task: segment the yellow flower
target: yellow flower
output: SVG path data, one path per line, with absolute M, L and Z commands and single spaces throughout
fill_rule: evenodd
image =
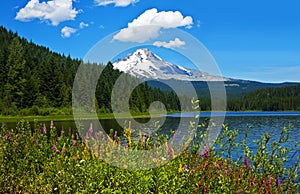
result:
M 182 165 L 181 163 L 179 166 L 178 173 L 182 173 L 183 170 Z

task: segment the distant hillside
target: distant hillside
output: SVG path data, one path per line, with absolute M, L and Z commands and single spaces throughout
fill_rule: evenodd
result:
M 283 83 L 265 83 L 253 81 L 243 80 L 234 80 L 230 81 L 225 81 L 224 84 L 226 91 L 227 98 L 232 99 L 232 98 L 236 99 L 241 98 L 245 96 L 251 92 L 262 88 L 275 88 L 289 86 L 295 86 L 300 85 L 300 83 L 287 82 Z M 211 82 L 195 81 L 190 83 L 194 84 L 193 85 L 197 93 L 199 98 L 210 98 L 209 88 L 208 87 L 208 83 L 210 83 L 211 87 L 212 87 L 219 82 Z M 170 83 L 179 85 L 178 81 L 182 85 L 183 85 L 181 92 L 187 95 L 190 94 L 190 90 L 186 90 L 185 84 L 189 84 L 190 82 L 181 81 L 175 80 L 168 80 L 170 81 L 165 81 L 166 83 L 170 82 Z M 161 82 L 157 81 L 148 81 L 149 86 L 161 88 L 162 90 L 167 91 L 170 89 L 165 84 L 161 84 Z
M 265 88 L 259 89 L 249 93 L 244 97 L 240 99 L 232 100 L 228 102 L 228 108 L 231 110 L 251 110 L 274 111 L 290 110 L 291 111 L 300 110 L 300 85 L 297 86 L 291 86 L 276 88 Z

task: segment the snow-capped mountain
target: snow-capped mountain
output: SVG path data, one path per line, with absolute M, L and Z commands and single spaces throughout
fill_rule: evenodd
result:
M 124 59 L 120 59 L 113 63 L 114 68 L 131 75 L 144 80 L 155 79 L 169 80 L 170 79 L 190 81 L 228 81 L 229 79 L 223 77 L 210 75 L 207 73 L 201 71 L 190 69 L 185 68 L 181 66 L 170 63 L 165 61 L 151 51 L 147 49 L 138 49 L 132 54 L 127 55 Z

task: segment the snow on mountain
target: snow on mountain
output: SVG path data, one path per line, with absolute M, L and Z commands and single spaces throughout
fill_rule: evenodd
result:
M 127 55 L 124 59 L 120 59 L 112 64 L 114 68 L 126 73 L 144 80 L 155 79 L 169 80 L 170 79 L 190 81 L 228 81 L 229 79 L 219 76 L 214 76 L 202 71 L 184 68 L 184 67 L 170 63 L 165 61 L 155 54 L 149 50 L 144 48 L 145 49 L 138 49 L 132 54 Z

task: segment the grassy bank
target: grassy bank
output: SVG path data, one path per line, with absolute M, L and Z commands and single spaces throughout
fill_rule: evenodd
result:
M 74 120 L 74 119 L 73 115 L 55 115 L 43 116 L 39 116 L 35 115 L 37 116 L 0 116 L 0 122 L 17 122 L 22 119 L 23 119 L 30 122 L 35 120 L 42 121 L 65 121 Z M 112 113 L 101 113 L 97 115 L 99 119 L 112 119 L 114 118 L 114 114 Z M 146 113 L 135 113 L 131 116 L 134 118 L 150 118 L 150 115 Z M 120 118 L 129 118 L 128 114 L 124 113 L 122 113 L 117 116 Z M 151 115 L 154 117 L 161 117 L 159 116 L 163 113 L 155 113 Z M 80 118 L 84 119 L 88 119 L 91 117 L 87 116 L 84 116 L 84 115 Z
M 205 150 L 199 151 L 199 147 L 204 140 L 206 133 L 204 126 L 200 126 L 197 137 L 190 145 L 190 149 L 186 149 L 180 154 L 175 153 L 175 145 L 173 141 L 168 142 L 168 137 L 162 136 L 158 138 L 148 134 L 140 134 L 138 140 L 132 140 L 129 128 L 125 134 L 127 141 L 127 147 L 121 146 L 119 136 L 115 133 L 108 135 L 97 132 L 91 125 L 85 137 L 89 139 L 89 143 L 80 139 L 75 131 L 65 131 L 58 136 L 57 129 L 52 122 L 50 128 L 43 126 L 38 126 L 32 129 L 28 122 L 20 121 L 15 129 L 8 129 L 1 127 L 0 132 L 0 193 L 240 193 L 298 193 L 300 184 L 298 174 L 299 164 L 290 168 L 285 168 L 284 163 L 290 159 L 287 155 L 290 151 L 283 146 L 288 139 L 288 128 L 283 128 L 280 141 L 270 143 L 268 134 L 263 135 L 257 142 L 258 148 L 252 153 L 246 143 L 247 135 L 243 142 L 236 142 L 237 130 L 231 131 L 226 125 L 213 147 L 205 146 Z M 128 170 L 123 152 L 138 150 L 154 150 L 153 161 L 158 167 L 145 170 Z M 125 163 L 120 169 L 100 159 L 104 156 L 111 161 L 117 160 Z M 129 165 L 142 166 L 148 162 L 148 157 L 137 160 L 131 158 Z M 236 146 L 241 146 L 242 154 L 237 160 L 233 160 L 231 153 Z M 163 147 L 163 153 L 156 151 L 155 147 Z M 273 146 L 271 151 L 265 151 L 269 145 Z M 166 159 L 170 160 L 167 164 L 161 165 Z M 106 144 L 102 139 L 108 139 L 110 143 Z M 198 126 L 191 124 L 191 127 L 199 128 Z

